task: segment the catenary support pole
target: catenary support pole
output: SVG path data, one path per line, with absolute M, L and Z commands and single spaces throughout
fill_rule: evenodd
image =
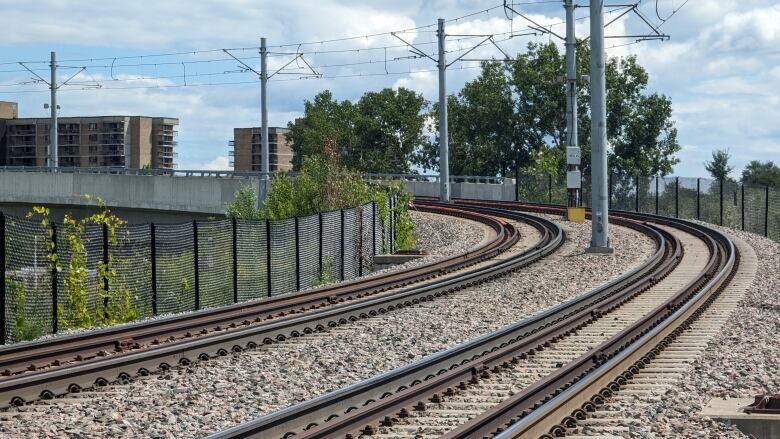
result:
M 57 67 L 56 60 L 56 52 L 52 51 L 51 54 L 51 62 L 50 67 L 51 71 L 50 86 L 51 94 L 50 109 L 51 113 L 50 128 L 50 136 L 48 162 L 48 166 L 51 168 L 58 168 L 58 123 L 57 100 L 57 92 L 56 71 Z
M 603 2 L 599 0 L 590 0 L 590 26 L 591 48 L 590 64 L 591 88 L 591 105 L 592 113 L 591 130 L 592 160 L 591 166 L 592 228 L 591 241 L 589 252 L 608 253 L 612 251 L 609 246 L 608 195 L 608 182 L 606 107 L 606 72 L 604 42 Z
M 268 79 L 267 62 L 267 52 L 266 39 L 264 36 L 261 40 L 261 106 L 261 172 L 265 174 L 261 177 L 264 181 L 264 190 L 261 196 L 261 203 L 264 204 L 269 189 L 268 184 L 270 170 L 269 163 L 269 149 L 268 126 L 267 101 L 267 83 Z
M 439 18 L 438 21 L 438 29 L 437 33 L 438 41 L 439 102 L 439 144 L 440 162 L 440 202 L 450 202 L 449 164 L 448 163 L 449 156 L 448 145 L 448 118 L 446 88 L 446 67 L 445 34 L 444 19 Z
M 578 143 L 577 85 L 576 64 L 576 43 L 574 10 L 576 6 L 572 0 L 564 0 L 566 12 L 566 110 L 567 135 L 566 137 L 567 155 L 567 208 L 576 208 L 581 206 L 581 153 Z

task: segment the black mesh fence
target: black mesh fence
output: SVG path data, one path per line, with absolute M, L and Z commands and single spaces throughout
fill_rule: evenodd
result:
M 270 260 L 271 264 L 271 296 L 280 295 L 296 291 L 296 243 L 294 219 L 284 219 L 286 220 L 270 221 L 271 231 L 271 256 Z
M 361 247 L 360 240 L 361 233 L 359 233 L 361 217 L 357 209 L 344 210 L 344 277 L 348 279 L 359 276 L 360 256 Z
M 152 301 L 153 295 L 152 279 L 151 230 L 150 225 L 127 225 L 116 230 L 116 245 L 109 245 L 109 252 L 112 264 L 116 271 L 115 283 L 108 287 L 116 292 L 126 288 L 133 303 L 137 308 L 141 317 L 148 317 L 153 315 Z
M 609 177 L 610 208 L 618 210 L 636 211 L 686 219 L 698 219 L 710 223 L 748 231 L 780 241 L 780 188 L 743 184 L 733 181 L 721 181 L 704 178 L 645 176 L 613 174 Z M 551 204 L 565 205 L 566 201 L 565 194 L 565 180 L 561 177 L 552 177 L 545 175 L 519 173 L 517 183 L 517 195 L 520 202 Z M 590 208 L 591 188 L 589 176 L 582 176 L 582 205 Z
M 315 216 L 299 217 L 298 224 L 299 260 L 300 266 L 299 281 L 301 289 L 306 289 L 319 283 L 320 266 L 319 243 L 320 232 L 319 217 Z
M 157 313 L 173 313 L 196 310 L 196 294 L 193 223 L 172 225 L 162 224 L 156 226 L 155 236 L 157 307 Z
M 100 324 L 98 316 L 112 300 L 128 299 L 140 317 L 189 311 L 288 293 L 341 279 L 352 279 L 368 272 L 373 264 L 373 254 L 389 250 L 393 236 L 392 213 L 383 221 L 379 216 L 380 209 L 371 203 L 356 208 L 276 221 L 231 220 L 201 221 L 178 224 L 122 225 L 115 230 L 115 240 L 110 238 L 108 228 L 91 224 L 85 226 L 54 224 L 0 215 L 0 223 L 4 238 L 0 249 L 3 286 L 2 343 L 30 339 L 62 329 Z M 55 274 L 50 260 L 54 253 L 59 268 Z
M 231 220 L 222 220 L 218 221 L 210 221 L 198 222 L 197 227 L 198 248 L 197 261 L 199 276 L 199 284 L 200 294 L 199 307 L 204 308 L 222 306 L 234 302 L 233 273 L 233 226 Z
M 268 296 L 268 278 L 266 226 L 266 221 L 242 220 L 236 220 L 237 252 L 237 269 L 238 301 L 244 301 Z
M 4 290 L 5 306 L 3 335 L 6 341 L 22 340 L 35 338 L 41 335 L 52 333 L 55 329 L 55 294 L 52 287 L 52 271 L 49 260 L 50 250 L 50 228 L 43 226 L 40 222 L 11 217 L 3 217 L 4 273 L 5 286 Z

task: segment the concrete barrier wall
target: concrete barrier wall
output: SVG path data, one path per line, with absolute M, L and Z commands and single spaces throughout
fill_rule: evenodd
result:
M 180 211 L 185 218 L 187 213 L 214 215 L 224 214 L 224 205 L 233 199 L 236 192 L 242 185 L 249 184 L 259 194 L 261 181 L 259 178 L 223 178 L 84 174 L 21 172 L 0 172 L 0 205 L 13 206 L 50 205 L 62 207 L 73 206 L 96 205 L 95 196 L 105 200 L 107 206 L 112 207 L 153 212 L 158 211 L 173 214 Z M 88 201 L 85 197 L 87 193 L 94 199 Z
M 451 197 L 456 198 L 466 198 L 488 200 L 515 201 L 515 187 L 514 180 L 508 179 L 504 184 L 466 183 L 451 183 Z M 429 196 L 438 197 L 440 193 L 440 187 L 438 182 L 418 181 L 407 181 L 405 184 L 406 189 L 415 196 Z

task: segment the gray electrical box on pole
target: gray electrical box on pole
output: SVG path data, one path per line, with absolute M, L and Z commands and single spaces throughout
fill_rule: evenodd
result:
M 438 42 L 439 98 L 439 147 L 440 159 L 439 163 L 440 167 L 440 202 L 450 202 L 450 194 L 448 156 L 448 124 L 447 107 L 446 84 L 446 70 L 447 66 L 446 61 L 445 40 L 444 19 L 439 18 L 438 21 L 438 32 L 437 30 Z
M 267 82 L 268 78 L 267 65 L 267 52 L 266 39 L 264 36 L 261 40 L 261 70 L 260 74 L 261 86 L 261 172 L 264 173 L 261 179 L 261 184 L 262 188 L 259 201 L 262 206 L 265 202 L 268 191 L 268 177 L 270 173 L 269 160 L 268 118 L 267 115 Z
M 590 62 L 591 108 L 592 117 L 591 124 L 591 182 L 592 236 L 588 252 L 601 253 L 611 253 L 613 249 L 609 248 L 608 193 L 608 183 L 606 105 L 606 90 L 603 7 L 603 0 L 590 0 L 590 25 L 591 57 Z
M 58 168 L 58 127 L 57 100 L 56 63 L 56 54 L 53 50 L 51 53 L 51 76 L 49 85 L 50 85 L 51 94 L 50 111 L 51 111 L 49 153 L 47 157 L 48 161 L 47 166 L 51 168 Z
M 571 221 L 584 222 L 584 210 L 581 206 L 581 151 L 578 145 L 578 117 L 576 59 L 575 19 L 574 15 L 575 7 L 573 0 L 564 0 L 566 12 L 566 102 L 567 108 L 566 112 L 567 132 L 566 138 L 567 152 L 567 218 Z

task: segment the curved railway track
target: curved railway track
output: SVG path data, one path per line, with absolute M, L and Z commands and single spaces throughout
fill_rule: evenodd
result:
M 470 252 L 404 271 L 374 276 L 306 292 L 139 323 L 0 348 L 0 406 L 17 405 L 40 398 L 47 399 L 93 386 L 128 380 L 136 374 L 145 375 L 155 370 L 220 356 L 316 331 L 419 303 L 498 276 L 526 265 L 554 251 L 565 240 L 562 230 L 555 223 L 517 212 L 507 212 L 504 217 L 483 213 L 470 206 L 455 207 L 422 201 L 415 204 L 418 210 L 456 216 L 481 222 L 495 231 L 492 238 Z M 538 230 L 539 241 L 523 252 L 510 251 L 520 238 L 518 231 L 507 219 L 525 223 Z
M 645 264 L 604 286 L 543 313 L 393 371 L 210 436 L 214 439 L 255 437 L 340 438 L 376 437 L 527 438 L 562 436 L 635 375 L 693 322 L 718 295 L 738 267 L 739 254 L 727 236 L 704 226 L 673 219 L 613 211 L 614 221 L 639 229 L 656 239 L 658 250 Z M 463 200 L 457 204 L 497 215 L 518 210 L 562 214 L 561 207 Z

